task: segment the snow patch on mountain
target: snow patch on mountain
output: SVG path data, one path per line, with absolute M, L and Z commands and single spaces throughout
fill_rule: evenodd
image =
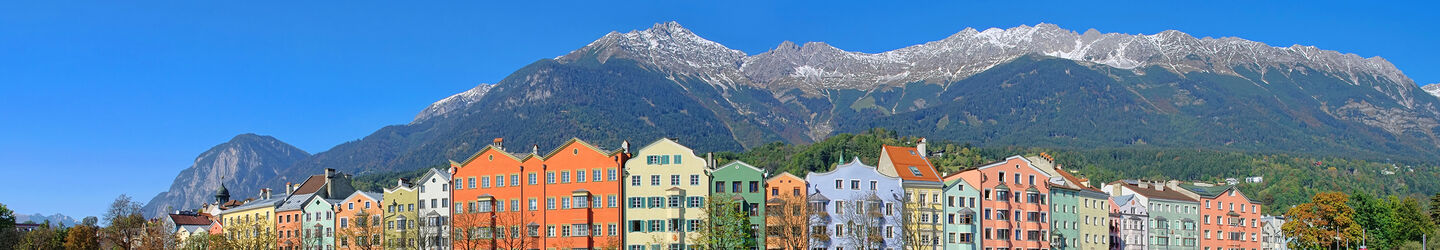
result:
M 1440 97 L 1440 83 L 1433 83 L 1431 84 L 1425 85 L 1421 88 L 1428 93 L 1435 96 Z
M 494 87 L 494 84 L 480 84 L 475 87 L 466 91 L 453 95 L 433 103 L 416 115 L 411 124 L 418 123 L 436 117 L 441 117 L 446 116 L 455 111 L 459 110 L 463 110 L 477 102 L 491 89 Z

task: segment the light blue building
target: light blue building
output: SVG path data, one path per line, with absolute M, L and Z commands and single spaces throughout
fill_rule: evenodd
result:
M 943 228 L 944 232 L 943 247 L 948 250 L 959 250 L 968 249 L 972 250 L 981 249 L 980 243 L 976 237 L 979 233 L 979 220 L 976 220 L 976 211 L 980 206 L 980 192 L 958 175 L 952 175 L 945 178 L 942 190 L 945 197 L 943 201 L 944 209 Z
M 884 175 L 874 167 L 862 163 L 856 158 L 850 162 L 839 165 L 832 171 L 821 173 L 811 173 L 806 178 L 813 217 L 811 221 L 812 235 L 809 247 L 813 249 L 902 249 L 904 245 L 901 229 L 901 214 L 903 209 L 904 191 L 899 177 Z

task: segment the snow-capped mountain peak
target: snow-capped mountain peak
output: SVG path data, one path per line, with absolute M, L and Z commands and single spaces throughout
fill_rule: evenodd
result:
M 1440 97 L 1440 83 L 1433 83 L 1431 84 L 1425 85 L 1421 88 L 1428 93 L 1435 96 Z
M 466 91 L 453 95 L 431 104 L 419 113 L 411 123 L 418 123 L 431 118 L 446 116 L 457 110 L 463 110 L 477 102 L 491 89 L 496 85 L 492 84 L 480 84 L 475 87 Z

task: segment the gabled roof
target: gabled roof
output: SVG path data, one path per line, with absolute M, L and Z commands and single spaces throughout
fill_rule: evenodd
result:
M 313 192 L 308 194 L 292 195 L 286 198 L 277 209 L 277 211 L 291 211 L 298 210 L 302 209 L 307 202 L 316 195 Z
M 758 168 L 752 166 L 742 161 L 737 160 L 720 167 L 716 169 L 717 173 L 720 170 L 730 168 L 742 169 L 746 169 L 751 170 L 758 173 L 764 173 L 764 171 Z
M 1004 163 L 1017 159 L 1023 162 L 1034 171 L 1039 173 L 1047 178 L 1053 177 L 1048 172 L 1036 167 L 1034 163 L 1028 159 L 1022 156 L 1018 155 L 1014 155 L 998 161 L 982 165 L 979 167 L 975 168 L 975 170 L 981 170 L 985 169 L 1004 165 Z
M 447 171 L 443 171 L 436 168 L 432 168 L 428 171 L 419 180 L 423 181 L 428 180 L 433 177 L 439 177 L 447 182 L 451 182 L 451 176 Z M 452 161 L 450 162 L 453 164 L 457 164 Z
M 923 181 L 940 182 L 941 180 L 938 172 L 929 161 L 922 157 L 916 148 L 912 147 L 906 147 L 883 145 L 882 150 L 889 158 L 897 175 L 907 181 Z M 910 171 L 911 166 L 917 169 L 915 171 Z M 916 171 L 921 175 L 915 175 Z
M 252 201 L 247 203 L 243 205 L 226 210 L 222 211 L 222 213 L 236 212 L 260 208 L 273 208 L 285 199 L 282 197 L 278 197 L 276 198 Z
M 1178 185 L 1185 189 L 1202 197 L 1207 198 L 1215 198 L 1221 195 L 1224 195 L 1228 190 L 1235 189 L 1233 185 L 1204 186 L 1196 185 L 1189 183 L 1182 183 Z
M 773 176 L 767 179 L 766 178 L 766 182 L 780 178 L 788 176 L 788 178 L 794 178 L 795 180 L 804 181 L 804 179 L 792 174 L 788 172 L 780 172 L 782 173 Z
M 307 194 L 314 193 L 320 190 L 326 183 L 326 178 L 324 174 L 317 175 L 313 175 L 307 178 L 307 180 L 302 183 L 300 187 L 295 190 L 292 194 Z
M 608 156 L 613 156 L 618 153 L 622 152 L 624 150 L 616 150 L 608 152 L 602 149 L 580 139 L 572 137 L 564 143 L 544 155 L 542 159 L 547 160 L 553 157 L 563 149 L 568 147 L 572 144 L 576 144 L 577 143 L 582 145 L 586 148 L 595 152 Z
M 357 191 L 348 196 L 344 200 L 349 200 L 357 196 L 363 196 L 370 199 L 378 202 L 379 201 L 383 200 L 383 194 L 379 193 L 364 191 Z
M 178 226 L 189 225 L 202 225 L 209 226 L 212 222 L 210 217 L 202 214 L 196 214 L 192 215 L 186 214 L 168 214 L 170 220 Z
M 1136 183 L 1130 180 L 1112 182 L 1111 184 L 1123 185 L 1129 189 L 1142 196 L 1152 199 L 1160 199 L 1176 201 L 1181 201 L 1198 202 L 1197 200 L 1193 199 L 1177 190 L 1167 187 L 1163 191 L 1154 189 L 1154 184 L 1146 188 L 1142 188 Z M 1164 183 L 1154 183 L 1160 185 L 1164 185 Z

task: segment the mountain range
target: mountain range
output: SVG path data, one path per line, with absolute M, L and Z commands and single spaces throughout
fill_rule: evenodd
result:
M 671 136 L 699 151 L 738 151 L 774 142 L 809 143 L 840 133 L 883 127 L 905 134 L 984 145 L 1086 148 L 1172 147 L 1348 156 L 1402 160 L 1434 160 L 1440 152 L 1438 86 L 1422 88 L 1382 57 L 1369 58 L 1306 46 L 1277 47 L 1238 38 L 1198 38 L 1173 30 L 1147 35 L 1070 31 L 1051 24 L 980 30 L 968 28 L 939 40 L 878 53 L 849 52 L 820 42 L 784 42 L 767 52 L 750 55 L 704 38 L 672 21 L 646 29 L 611 33 L 565 55 L 535 61 L 494 84 L 481 85 L 431 104 L 407 124 L 387 126 L 368 136 L 311 156 L 277 141 L 232 154 L 251 157 L 212 161 L 204 153 L 195 165 L 180 174 L 170 190 L 153 199 L 146 211 L 159 212 L 158 206 L 191 207 L 208 199 L 194 200 L 218 186 L 218 175 L 235 176 L 225 181 L 230 189 L 272 187 L 331 167 L 348 173 L 391 172 L 444 164 L 448 159 L 463 159 L 501 136 L 512 151 L 545 150 L 573 136 L 607 147 Z
M 81 224 L 81 221 L 69 216 L 57 213 L 48 216 L 40 213 L 35 213 L 33 214 L 15 214 L 15 222 L 20 223 L 42 223 L 49 222 L 51 226 L 62 227 L 67 227 Z

